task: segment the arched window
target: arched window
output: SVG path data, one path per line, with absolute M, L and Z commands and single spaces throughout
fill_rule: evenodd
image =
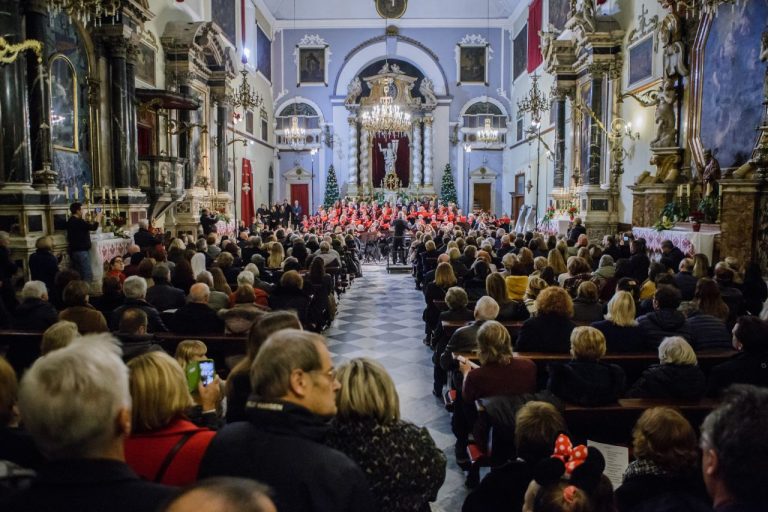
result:
M 486 120 L 490 121 L 490 126 L 499 131 L 499 145 L 503 145 L 506 141 L 507 123 L 507 116 L 498 105 L 492 102 L 480 100 L 475 102 L 468 106 L 462 115 L 461 132 L 462 136 L 461 143 L 477 143 L 477 132 L 484 128 L 486 124 Z
M 283 131 L 289 129 L 292 123 L 292 119 L 296 117 L 299 127 L 304 129 L 306 133 L 305 147 L 320 146 L 321 131 L 321 119 L 316 109 L 307 103 L 299 102 L 290 102 L 283 107 L 276 117 L 276 134 L 278 146 L 288 146 L 287 142 L 283 138 Z

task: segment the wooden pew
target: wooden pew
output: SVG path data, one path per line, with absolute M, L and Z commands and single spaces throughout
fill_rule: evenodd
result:
M 16 331 L 10 330 L 0 330 L 0 352 L 8 361 L 14 369 L 19 379 L 23 373 L 40 355 L 40 348 L 43 332 Z
M 448 311 L 449 308 L 446 302 L 441 300 L 433 300 L 433 303 L 437 308 L 440 312 Z M 476 305 L 476 301 L 468 301 L 466 308 L 471 311 L 473 311 Z
M 472 322 L 460 321 L 447 321 L 443 320 L 442 325 L 444 335 L 450 338 L 458 329 L 467 325 Z M 508 321 L 501 321 L 500 323 L 505 326 L 510 333 L 513 340 L 517 339 L 517 333 L 524 323 L 521 321 Z

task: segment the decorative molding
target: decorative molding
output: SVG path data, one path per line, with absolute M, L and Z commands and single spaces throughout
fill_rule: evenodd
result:
M 329 46 L 325 39 L 318 34 L 310 35 L 312 34 L 305 34 L 302 38 L 297 44 L 297 46 L 302 47 L 322 47 Z
M 494 28 L 502 28 L 510 26 L 510 19 L 493 19 L 489 20 L 485 18 L 469 19 L 456 18 L 452 19 L 426 18 L 418 19 L 401 18 L 397 20 L 397 26 L 401 28 L 448 28 L 481 29 Z M 295 30 L 342 29 L 381 29 L 381 18 L 374 19 L 337 19 L 295 20 Z M 278 21 L 274 24 L 274 30 L 294 30 L 294 20 L 287 19 Z
M 465 46 L 484 46 L 489 44 L 486 38 L 479 34 L 468 34 L 457 44 Z
M 636 27 L 629 31 L 627 43 L 632 44 L 642 39 L 647 35 L 656 31 L 659 24 L 659 16 L 655 15 L 650 18 L 647 18 L 648 11 L 645 6 L 645 3 L 641 7 L 641 11 L 637 18 Z

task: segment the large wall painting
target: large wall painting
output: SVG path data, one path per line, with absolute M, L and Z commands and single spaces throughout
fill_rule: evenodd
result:
M 568 19 L 568 15 L 570 7 L 570 3 L 569 0 L 549 0 L 549 9 L 548 22 L 557 30 L 563 30 Z
M 733 5 L 721 6 L 716 17 L 703 20 L 698 38 L 703 46 L 703 55 L 699 56 L 701 82 L 700 125 L 700 150 L 711 148 L 717 151 L 716 155 L 722 168 L 739 166 L 749 159 L 757 138 L 755 130 L 760 123 L 764 71 L 764 64 L 759 61 L 761 38 L 768 15 L 768 0 L 749 0 Z M 712 23 L 705 39 L 704 31 L 708 23 Z
M 235 0 L 211 0 L 211 9 L 213 21 L 222 29 L 223 33 L 233 45 L 237 45 L 236 18 L 236 10 Z
M 263 75 L 266 80 L 270 82 L 272 81 L 271 74 L 271 42 L 266 33 L 262 30 L 261 26 L 257 26 L 257 70 Z
M 515 37 L 513 43 L 513 79 L 517 79 L 527 68 L 527 25 L 525 25 L 521 31 Z

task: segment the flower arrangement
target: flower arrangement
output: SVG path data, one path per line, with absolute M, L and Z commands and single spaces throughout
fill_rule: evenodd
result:
M 578 210 L 577 206 L 573 203 L 571 203 L 566 209 L 566 213 L 569 217 L 571 221 L 573 221 L 575 216 L 578 212 Z
M 666 216 L 662 216 L 662 218 L 653 226 L 656 231 L 662 231 L 671 229 L 674 225 L 674 222 Z
M 544 215 L 542 219 L 542 223 L 547 223 L 551 222 L 554 218 L 556 214 L 556 209 L 554 205 L 549 205 L 551 206 L 548 206 Z

